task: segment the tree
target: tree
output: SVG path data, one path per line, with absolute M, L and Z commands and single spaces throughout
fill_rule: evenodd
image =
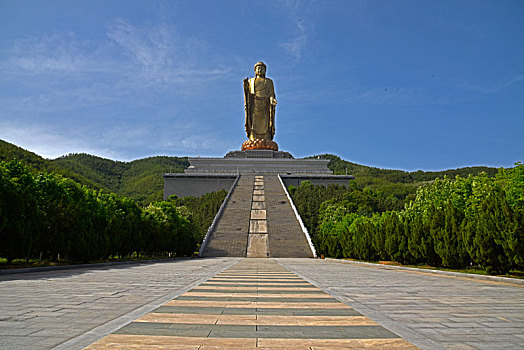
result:
M 2 192 L 0 199 L 3 202 L 0 205 L 2 217 L 0 231 L 1 252 L 7 259 L 9 264 L 14 258 L 21 257 L 28 258 L 34 246 L 36 233 L 38 229 L 39 215 L 37 205 L 37 200 L 35 196 L 36 188 L 34 180 L 27 168 L 21 163 L 15 160 L 6 163 L 4 162 L 0 163 L 0 184 Z

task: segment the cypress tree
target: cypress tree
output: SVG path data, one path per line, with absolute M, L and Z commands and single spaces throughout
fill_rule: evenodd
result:
M 463 214 L 453 206 L 452 202 L 448 200 L 443 215 L 443 219 L 440 215 L 441 210 L 438 210 L 438 217 L 434 221 L 435 226 L 433 228 L 432 234 L 436 241 L 435 250 L 442 260 L 444 266 L 457 268 L 458 267 L 463 267 L 466 254 L 462 240 L 460 238 L 460 228 L 463 218 Z

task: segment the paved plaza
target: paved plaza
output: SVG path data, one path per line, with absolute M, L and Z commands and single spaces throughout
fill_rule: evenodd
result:
M 208 279 L 238 261 L 234 259 L 216 258 L 214 259 L 187 259 L 166 263 L 108 266 L 101 268 L 86 268 L 11 275 L 0 275 L 0 349 L 49 349 L 60 344 L 62 349 L 80 349 L 177 296 L 194 286 Z
M 401 270 L 391 267 L 376 265 L 364 265 L 323 260 L 280 259 L 281 264 L 358 311 L 423 349 L 524 349 L 524 285 L 488 281 L 409 270 Z
M 212 258 L 206 259 L 186 259 L 162 263 L 111 266 L 8 275 L 0 275 L 0 349 L 81 349 L 88 346 L 92 349 L 167 348 L 171 349 L 266 348 L 326 349 L 331 348 L 404 349 L 524 349 L 524 289 L 522 285 L 470 279 L 374 265 L 363 265 L 316 259 L 270 259 Z

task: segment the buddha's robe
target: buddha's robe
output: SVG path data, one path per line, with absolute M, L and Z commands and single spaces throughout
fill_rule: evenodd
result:
M 263 77 L 250 78 L 245 87 L 246 91 L 246 132 L 247 136 L 250 140 L 259 139 L 267 139 L 272 140 L 275 132 L 275 126 L 274 122 L 275 114 L 275 107 L 271 102 L 271 98 L 275 98 L 274 85 L 271 79 Z

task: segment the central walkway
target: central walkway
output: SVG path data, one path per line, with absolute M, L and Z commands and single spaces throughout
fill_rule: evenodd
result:
M 265 259 L 245 259 L 205 282 L 132 322 L 88 347 L 88 349 L 122 349 L 152 347 L 156 349 L 257 348 L 292 349 L 364 348 L 369 349 L 417 349 L 413 345 L 299 277 L 273 260 Z

